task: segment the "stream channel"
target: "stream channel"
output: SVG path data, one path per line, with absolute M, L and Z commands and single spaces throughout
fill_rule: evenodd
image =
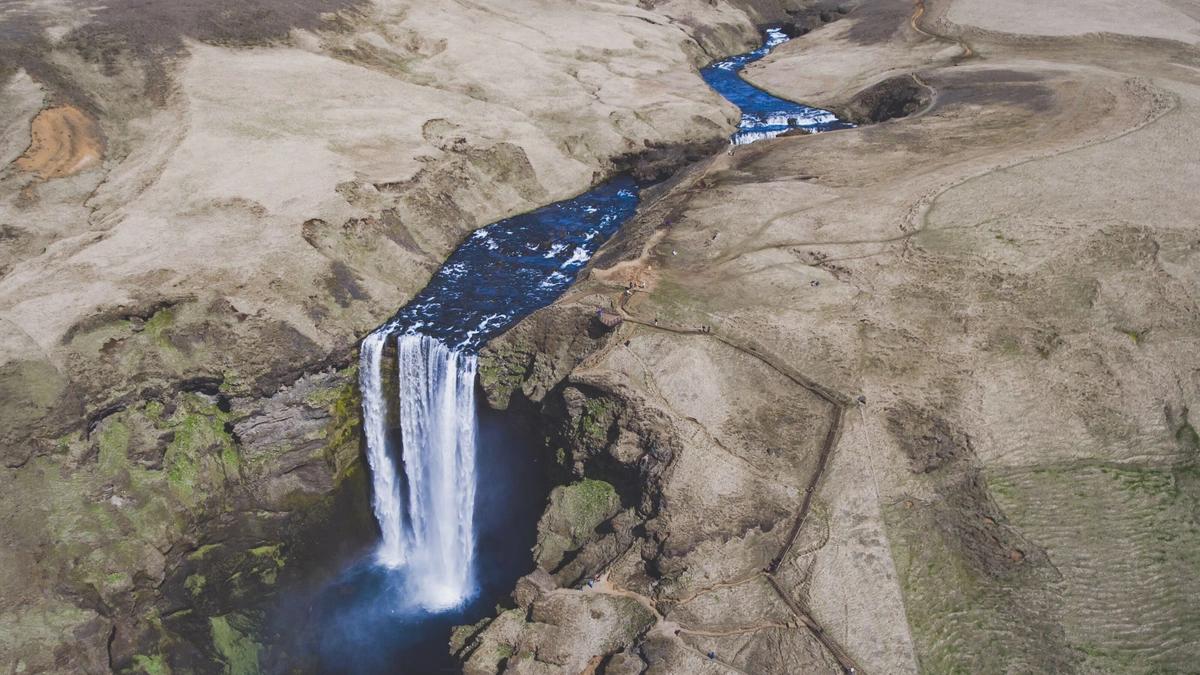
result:
M 641 186 L 631 176 L 620 175 L 579 196 L 486 226 L 469 236 L 414 299 L 362 342 L 359 373 L 373 509 L 381 533 L 378 547 L 325 585 L 305 607 L 305 639 L 323 673 L 421 673 L 456 672 L 446 646 L 451 628 L 485 617 L 511 590 L 516 580 L 531 570 L 537 522 L 551 487 L 536 431 L 476 403 L 475 357 L 480 347 L 530 313 L 555 301 L 569 286 L 590 258 L 637 210 Z M 798 130 L 814 132 L 850 127 L 831 113 L 778 98 L 744 81 L 739 71 L 789 39 L 781 29 L 769 28 L 759 49 L 716 62 L 700 71 L 705 82 L 741 109 L 743 117 L 730 143 L 740 145 Z

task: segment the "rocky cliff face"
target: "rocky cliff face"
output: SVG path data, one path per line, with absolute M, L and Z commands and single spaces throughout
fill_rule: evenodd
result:
M 1196 196 L 1181 186 L 1197 177 L 1187 154 L 1197 141 L 1197 70 L 1193 46 L 1158 38 L 1162 25 L 1096 7 L 1109 36 L 1073 35 L 1070 10 L 1045 10 L 1039 37 L 1014 33 L 1021 3 L 921 3 L 873 2 L 783 48 L 750 69 L 750 77 L 780 96 L 860 111 L 863 122 L 905 116 L 859 129 L 759 143 L 701 163 L 666 185 L 598 256 L 572 292 L 494 341 L 480 360 L 490 403 L 539 410 L 568 477 L 556 491 L 539 526 L 538 569 L 518 584 L 510 610 L 457 633 L 454 648 L 471 673 L 677 673 L 916 672 L 1153 672 L 1186 669 L 1197 660 L 1198 524 L 1197 438 L 1191 418 L 1198 401 Z M 590 607 L 624 611 L 620 632 Z M 624 317 L 615 328 L 594 321 L 598 307 Z
M 723 141 L 737 114 L 696 77 L 695 66 L 755 44 L 757 22 L 786 19 L 793 3 L 681 1 L 607 4 L 354 2 L 112 3 L 92 8 L 72 1 L 15 4 L 0 13 L 0 370 L 0 624 L 0 665 L 13 672 L 253 670 L 269 651 L 260 613 L 278 584 L 344 547 L 362 546 L 372 535 L 359 452 L 354 343 L 411 297 L 453 247 L 474 227 L 574 194 L 619 169 L 655 175 Z

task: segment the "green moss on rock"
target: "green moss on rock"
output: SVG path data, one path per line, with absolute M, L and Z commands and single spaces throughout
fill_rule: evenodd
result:
M 133 657 L 133 672 L 148 675 L 171 675 L 171 670 L 164 658 L 160 655 L 144 655 L 140 654 Z
M 591 530 L 612 515 L 619 506 L 619 499 L 615 488 L 607 482 L 593 479 L 585 479 L 564 489 L 562 503 L 563 512 L 574 530 Z
M 487 353 L 481 356 L 477 371 L 480 385 L 487 394 L 489 403 L 495 408 L 502 410 L 507 408 L 511 400 L 512 393 L 521 387 L 527 372 L 523 362 L 528 356 L 511 348 Z
M 592 398 L 584 401 L 577 428 L 582 441 L 591 445 L 601 444 L 607 441 L 608 435 L 608 430 L 615 415 L 615 406 L 610 400 L 603 398 Z
M 247 395 L 250 391 L 249 383 L 245 380 L 237 370 L 231 369 L 226 369 L 222 375 L 222 381 L 218 388 L 220 392 L 228 396 L 242 396 Z
M 511 609 L 498 612 L 494 618 L 488 617 L 473 625 L 457 627 L 451 637 L 452 652 L 464 663 L 464 673 L 491 673 L 500 671 L 508 660 L 514 656 L 513 642 L 526 626 L 526 614 L 524 610 Z
M 260 645 L 248 637 L 248 630 L 243 626 L 239 629 L 242 619 L 239 614 L 210 617 L 210 622 L 213 645 L 224 665 L 224 672 L 228 675 L 254 675 L 260 672 L 259 659 Z
M 361 398 L 353 379 L 332 391 L 328 404 L 328 408 L 332 418 L 328 438 L 331 449 L 350 443 L 357 445 L 360 421 Z
M 197 489 L 205 483 L 239 478 L 242 461 L 233 438 L 225 429 L 232 416 L 198 396 L 187 396 L 180 408 L 167 424 L 175 434 L 164 455 L 164 465 L 170 485 L 183 500 L 191 502 L 197 498 Z
M 470 642 L 480 634 L 495 619 L 490 616 L 486 616 L 474 624 L 460 625 L 453 628 L 451 634 L 449 645 L 452 653 L 456 654 L 460 654 L 469 646 Z
M 159 347 L 166 348 L 173 348 L 170 343 L 165 333 L 174 321 L 174 313 L 172 309 L 168 307 L 159 310 L 146 320 L 143 328 L 143 332 L 150 337 Z
M 203 591 L 206 584 L 206 576 L 199 574 L 193 574 L 188 576 L 184 583 L 185 587 L 192 596 L 199 596 Z
M 274 544 L 253 548 L 248 551 L 253 570 L 266 585 L 274 585 L 280 571 L 285 566 L 286 560 L 282 552 L 282 544 Z
M 200 546 L 187 555 L 187 560 L 196 561 L 202 560 L 211 553 L 223 546 L 223 544 L 218 543 L 214 544 L 205 544 Z
M 107 471 L 115 471 L 125 466 L 131 435 L 128 425 L 118 419 L 106 421 L 100 433 L 98 442 L 100 466 Z
M 568 551 L 577 549 L 593 536 L 597 527 L 621 510 L 620 500 L 615 488 L 607 482 L 593 479 L 585 479 L 574 484 L 556 487 L 552 492 L 549 505 L 539 524 L 538 544 L 535 548 L 535 558 L 546 570 L 556 567 Z

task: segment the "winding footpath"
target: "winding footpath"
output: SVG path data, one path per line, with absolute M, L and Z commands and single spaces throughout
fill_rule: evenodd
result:
M 822 627 L 802 601 L 795 598 L 786 590 L 779 576 L 780 568 L 793 552 L 794 546 L 811 512 L 814 496 L 826 474 L 831 458 L 844 429 L 846 411 L 857 404 L 852 396 L 829 388 L 787 365 L 784 361 L 758 346 L 709 329 L 665 324 L 657 320 L 650 321 L 632 312 L 629 306 L 638 289 L 623 289 L 610 303 L 624 321 L 649 330 L 712 339 L 760 362 L 825 402 L 828 407 L 828 421 L 824 438 L 819 451 L 816 469 L 808 479 L 803 495 L 792 516 L 789 530 L 777 552 L 766 568 L 698 590 L 675 604 L 685 604 L 700 596 L 718 589 L 738 586 L 763 578 L 796 619 L 796 625 L 803 625 L 837 662 L 844 673 L 863 673 L 862 668 L 842 645 Z M 910 22 L 915 31 L 930 38 L 957 44 L 962 50 L 959 61 L 975 56 L 974 50 L 964 41 L 932 33 L 920 26 L 926 10 L 924 0 L 917 0 Z M 659 611 L 655 599 L 612 586 L 604 572 L 602 584 L 594 591 L 611 593 L 634 598 L 653 612 L 657 621 L 656 628 L 671 625 Z M 716 632 L 690 629 L 680 625 L 673 635 L 678 639 L 680 633 L 710 637 L 732 636 L 766 629 L 791 627 L 768 622 Z M 703 181 L 717 160 L 711 157 L 675 189 L 683 192 L 703 188 Z M 652 235 L 638 259 L 617 264 L 643 267 L 650 251 L 661 239 L 661 229 Z M 930 101 L 917 115 L 925 114 L 936 105 L 937 90 L 914 72 L 911 76 L 914 82 L 930 92 Z M 910 230 L 896 237 L 874 243 L 888 243 L 907 240 L 917 232 Z M 711 655 L 703 655 L 737 673 L 744 671 Z M 700 652 L 696 647 L 680 640 L 690 650 Z M 619 556 L 608 565 L 613 566 L 624 556 Z
M 736 337 L 704 328 L 670 325 L 640 317 L 628 307 L 636 293 L 634 289 L 622 289 L 610 304 L 625 322 L 650 330 L 715 340 L 758 361 L 825 402 L 828 407 L 828 420 L 815 471 L 807 479 L 800 502 L 794 510 L 788 531 L 776 553 L 765 568 L 697 591 L 674 604 L 684 604 L 716 589 L 739 586 L 760 579 L 764 579 L 795 619 L 787 625 L 767 622 L 719 631 L 696 630 L 668 621 L 659 610 L 655 599 L 614 585 L 608 580 L 608 571 L 618 564 L 628 551 L 616 557 L 606 566 L 599 583 L 587 591 L 612 594 L 633 598 L 653 612 L 657 622 L 652 629 L 679 642 L 682 646 L 737 673 L 745 671 L 681 639 L 682 634 L 710 637 L 742 635 L 768 629 L 804 627 L 836 661 L 844 673 L 862 673 L 862 669 L 846 649 L 823 628 L 803 602 L 789 594 L 779 579 L 781 567 L 793 552 L 794 546 L 812 510 L 814 496 L 825 474 L 844 427 L 845 412 L 855 403 L 853 397 L 825 386 L 791 367 L 783 360 L 756 345 L 744 342 Z M 713 157 L 697 165 L 672 191 L 685 193 L 704 187 L 704 179 L 722 157 Z M 643 267 L 651 249 L 660 241 L 663 230 L 659 229 L 647 240 L 638 259 L 617 262 L 614 267 Z M 619 339 L 609 344 L 620 344 Z
M 926 37 L 940 41 L 956 44 L 962 51 L 957 60 L 960 62 L 967 59 L 973 58 L 976 54 L 972 47 L 964 40 L 943 35 L 924 28 L 921 21 L 927 10 L 925 0 L 916 0 L 914 11 L 910 19 L 910 25 L 914 31 Z
M 845 648 L 818 622 L 804 602 L 793 597 L 787 581 L 779 575 L 783 564 L 796 558 L 795 544 L 812 510 L 813 497 L 825 475 L 845 427 L 846 411 L 858 406 L 865 422 L 865 411 L 851 395 L 828 388 L 788 366 L 786 362 L 753 343 L 714 328 L 665 323 L 640 316 L 636 309 L 640 288 L 621 289 L 608 305 L 626 322 L 641 329 L 712 339 L 760 362 L 828 403 L 828 423 L 815 468 L 791 517 L 791 527 L 768 566 L 691 592 L 687 597 L 671 600 L 674 606 L 684 605 L 709 592 L 765 580 L 796 620 L 796 625 L 802 624 L 848 674 L 864 672 Z M 906 248 L 914 236 L 930 227 L 926 218 L 935 201 L 951 189 L 994 173 L 1032 162 L 1111 142 L 1154 123 L 1179 105 L 1175 97 L 1146 81 L 1132 78 L 1125 86 L 1144 106 L 1136 125 L 1075 146 L 1047 152 L 1032 152 L 1001 165 L 991 166 L 935 187 L 913 202 L 896 236 L 870 240 L 831 242 L 790 242 L 759 247 L 752 251 L 803 245 L 878 244 L 899 243 Z M 960 37 L 940 34 L 927 27 L 925 0 L 917 0 L 909 22 L 914 31 L 931 39 L 957 45 L 962 53 L 953 59 L 956 64 L 979 56 L 973 47 Z M 715 637 L 741 635 L 763 630 L 794 627 L 765 620 L 752 625 L 709 630 L 679 627 L 675 634 Z M 684 193 L 705 188 L 705 177 L 720 166 L 721 158 L 712 158 L 695 166 L 691 174 L 674 187 L 671 192 Z M 618 268 L 647 268 L 652 250 L 660 243 L 669 224 L 665 222 L 657 226 L 637 258 L 625 260 L 600 273 Z M 913 116 L 924 115 L 936 106 L 937 90 L 915 71 L 910 78 L 931 93 L 929 104 Z M 654 599 L 619 589 L 608 591 L 634 597 L 655 611 L 661 622 L 669 623 L 658 612 Z M 726 264 L 745 251 L 719 257 L 714 264 Z M 721 661 L 730 671 L 743 672 L 739 668 Z
M 646 320 L 629 312 L 628 302 L 632 295 L 623 293 L 612 303 L 624 320 L 645 328 L 679 335 L 696 336 L 713 339 L 757 360 L 826 402 L 829 407 L 829 423 L 819 454 L 817 467 L 805 487 L 802 499 L 793 516 L 790 529 L 781 546 L 767 568 L 747 576 L 700 590 L 682 603 L 718 588 L 740 585 L 763 577 L 792 614 L 835 658 L 845 673 L 863 673 L 862 669 L 848 652 L 818 623 L 805 605 L 785 591 L 778 577 L 780 567 L 792 551 L 797 538 L 811 511 L 813 498 L 826 471 L 829 461 L 843 430 L 846 410 L 852 405 L 852 397 L 819 384 L 758 347 L 743 343 L 736 338 L 695 328 L 667 325 Z M 756 625 L 740 631 L 730 631 L 729 634 L 744 633 L 771 627 L 767 625 Z M 692 631 L 681 628 L 682 632 L 700 635 L 711 635 L 703 631 Z M 654 600 L 644 597 L 659 616 Z

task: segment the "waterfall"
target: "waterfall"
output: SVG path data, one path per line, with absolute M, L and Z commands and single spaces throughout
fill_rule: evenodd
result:
M 460 604 L 471 594 L 473 582 L 476 417 L 474 391 L 476 356 L 452 349 L 430 336 L 404 333 L 397 337 L 398 398 L 407 500 L 401 500 L 399 475 L 386 447 L 386 386 L 380 377 L 382 350 L 388 332 L 380 331 L 364 339 L 360 382 L 363 392 L 364 426 L 375 491 L 373 507 L 383 533 L 377 560 L 388 567 L 404 568 L 415 602 L 429 610 L 452 608 Z
M 423 604 L 431 608 L 455 606 L 465 599 L 470 589 L 472 560 L 474 552 L 473 511 L 475 492 L 475 455 L 476 415 L 474 397 L 476 356 L 454 351 L 429 336 L 406 334 L 398 338 L 399 393 L 406 476 L 409 488 L 408 510 L 411 546 L 415 555 L 411 565 L 413 576 L 420 586 Z
M 367 336 L 361 345 L 359 376 L 362 401 L 364 433 L 367 446 L 367 458 L 372 477 L 373 499 L 373 511 L 381 530 L 381 542 L 377 553 L 379 562 L 388 567 L 398 567 L 406 561 L 404 535 L 402 531 L 400 491 L 395 464 L 388 450 L 387 439 L 387 400 L 382 381 L 382 362 L 383 350 L 388 334 L 384 331 L 378 331 Z
M 373 509 L 383 537 L 373 559 L 378 571 L 393 571 L 405 605 L 389 608 L 399 612 L 411 609 L 430 611 L 460 607 L 477 592 L 474 509 L 476 497 L 476 435 L 475 380 L 478 348 L 530 312 L 555 300 L 606 238 L 637 210 L 638 194 L 633 177 L 620 176 L 580 196 L 489 225 L 466 239 L 421 291 L 386 324 L 362 340 L 359 381 L 362 394 L 363 426 L 373 489 Z M 384 350 L 395 345 L 395 369 L 385 367 Z

